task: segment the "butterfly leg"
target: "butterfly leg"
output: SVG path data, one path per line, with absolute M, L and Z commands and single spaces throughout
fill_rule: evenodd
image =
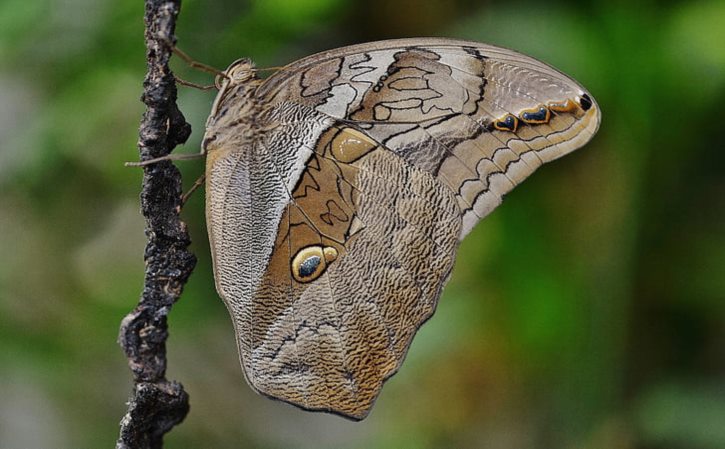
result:
M 188 191 L 182 195 L 181 200 L 180 207 L 183 207 L 191 195 L 200 187 L 205 184 L 206 174 L 202 174 L 194 183 Z
M 143 167 L 151 165 L 159 162 L 166 161 L 170 161 L 191 160 L 205 157 L 207 153 L 201 152 L 199 153 L 184 153 L 180 154 L 176 153 L 168 154 L 163 156 L 142 161 L 134 162 L 126 162 L 123 164 L 127 167 Z
M 214 84 L 210 85 L 203 85 L 187 81 L 175 75 L 174 74 L 175 81 L 179 84 L 188 87 L 196 88 L 197 89 L 206 91 L 207 90 L 211 90 L 216 88 L 218 87 Z

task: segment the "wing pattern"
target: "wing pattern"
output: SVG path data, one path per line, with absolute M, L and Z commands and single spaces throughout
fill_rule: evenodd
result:
M 595 134 L 600 118 L 598 106 L 576 82 L 541 62 L 511 51 L 476 43 L 437 39 L 381 41 L 322 53 L 294 62 L 266 80 L 254 79 L 250 61 L 243 60 L 228 68 L 229 79 L 220 92 L 207 126 L 204 146 L 207 153 L 207 212 L 217 288 L 232 314 L 245 376 L 257 391 L 307 409 L 334 412 L 357 420 L 366 417 L 385 380 L 398 371 L 417 329 L 433 314 L 442 288 L 451 271 L 459 241 L 502 201 L 503 196 L 543 164 L 584 145 Z

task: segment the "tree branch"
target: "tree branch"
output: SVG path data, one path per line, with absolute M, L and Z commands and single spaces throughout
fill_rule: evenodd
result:
M 162 447 L 163 435 L 184 419 L 189 409 L 188 397 L 181 384 L 165 379 L 166 363 L 167 316 L 172 305 L 177 301 L 197 259 L 187 248 L 190 242 L 186 227 L 179 217 L 182 193 L 180 173 L 170 161 L 163 161 L 145 166 L 141 195 L 141 209 L 146 221 L 147 244 L 144 255 L 146 264 L 144 287 L 138 306 L 121 322 L 119 342 L 125 353 L 134 377 L 134 387 L 126 415 L 122 419 L 117 449 L 156 449 Z M 186 141 L 192 129 L 176 105 L 177 94 L 174 77 L 168 65 L 175 39 L 175 26 L 181 0 L 145 0 L 145 34 L 147 69 L 142 100 L 147 106 L 140 125 L 139 153 L 142 161 L 169 154 L 175 146 Z

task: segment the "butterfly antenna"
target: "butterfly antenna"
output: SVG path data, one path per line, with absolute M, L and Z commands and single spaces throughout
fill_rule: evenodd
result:
M 277 72 L 281 72 L 298 73 L 303 70 L 299 68 L 292 70 L 289 64 L 284 66 L 275 66 L 260 68 L 258 68 L 252 69 L 256 72 L 272 71 Z
M 270 66 L 272 67 L 256 68 L 253 70 L 257 72 L 272 71 L 278 71 L 282 70 L 286 68 L 285 66 Z
M 207 73 L 213 74 L 221 77 L 228 78 L 227 74 L 211 66 L 197 61 L 192 58 L 187 54 L 181 50 L 177 46 L 173 46 L 172 49 L 173 53 L 175 54 L 187 63 L 191 67 Z

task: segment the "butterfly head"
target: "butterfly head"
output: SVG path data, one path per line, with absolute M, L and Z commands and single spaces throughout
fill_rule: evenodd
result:
M 222 74 L 218 75 L 215 81 L 218 92 L 206 124 L 206 132 L 202 149 L 207 152 L 222 144 L 222 137 L 244 138 L 249 133 L 240 133 L 238 128 L 235 133 L 228 133 L 228 128 L 245 123 L 244 119 L 255 116 L 250 112 L 256 108 L 256 104 L 252 99 L 256 88 L 261 81 L 257 76 L 255 64 L 248 57 L 233 62 Z
M 215 82 L 218 88 L 227 84 L 235 85 L 236 84 L 241 84 L 257 78 L 255 64 L 248 58 L 243 58 L 235 61 L 223 72 L 225 76 L 218 75 Z

